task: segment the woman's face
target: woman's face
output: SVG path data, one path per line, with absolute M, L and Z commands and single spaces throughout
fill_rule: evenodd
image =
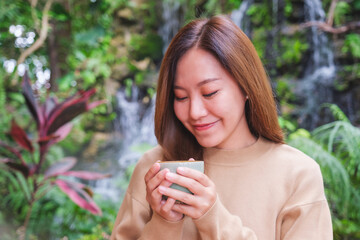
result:
M 199 144 L 204 147 L 212 147 L 229 149 L 243 147 L 255 138 L 250 134 L 245 115 L 245 106 L 246 98 L 233 78 L 222 66 L 213 55 L 204 50 L 193 48 L 188 51 L 178 62 L 175 79 L 174 90 L 175 97 L 174 102 L 174 108 L 176 116 L 182 123 L 196 138 Z

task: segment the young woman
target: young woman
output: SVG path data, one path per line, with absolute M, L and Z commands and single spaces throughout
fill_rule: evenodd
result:
M 278 123 L 276 106 L 270 84 L 261 62 L 251 42 L 241 30 L 225 16 L 218 16 L 208 19 L 194 20 L 181 29 L 172 41 L 164 57 L 160 71 L 158 83 L 155 118 L 155 132 L 159 145 L 145 154 L 137 164 L 116 220 L 111 239 L 184 239 L 188 240 L 197 239 L 274 239 L 278 240 L 293 239 L 319 240 L 332 239 L 332 228 L 330 212 L 324 193 L 322 176 L 319 167 L 315 161 L 296 149 L 284 144 L 283 135 Z M 177 174 L 171 173 L 166 169 L 160 171 L 158 160 L 181 160 L 191 158 L 204 160 L 205 174 L 186 168 L 177 168 Z M 173 182 L 192 190 L 193 195 L 176 190 L 169 187 Z M 162 199 L 163 194 L 168 196 L 167 200 Z

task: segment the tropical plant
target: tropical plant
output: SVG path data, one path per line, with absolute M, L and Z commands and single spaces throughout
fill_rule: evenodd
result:
M 337 120 L 319 127 L 314 130 L 311 134 L 305 130 L 301 129 L 289 136 L 289 143 L 298 148 L 316 160 L 319 164 L 323 174 L 326 193 L 332 213 L 335 238 L 341 239 L 345 236 L 351 239 L 359 239 L 360 235 L 360 176 L 359 172 L 360 164 L 360 129 L 352 124 L 343 112 L 336 105 L 328 104 L 324 104 L 330 109 Z
M 89 104 L 89 98 L 95 93 L 95 89 L 84 91 L 80 91 L 76 94 L 59 103 L 55 97 L 48 97 L 43 105 L 39 105 L 32 90 L 30 80 L 26 73 L 23 78 L 22 91 L 26 104 L 36 124 L 37 130 L 31 139 L 27 134 L 17 123 L 13 118 L 11 125 L 10 135 L 19 147 L 15 147 L 8 143 L 0 140 L 0 162 L 6 166 L 13 172 L 8 176 L 14 176 L 18 182 L 16 184 L 21 188 L 29 206 L 23 226 L 25 234 L 27 228 L 34 203 L 42 197 L 54 186 L 58 186 L 74 203 L 96 215 L 102 215 L 101 210 L 92 199 L 92 190 L 80 182 L 72 181 L 63 177 L 73 177 L 87 180 L 102 179 L 110 175 L 84 171 L 69 171 L 76 163 L 76 159 L 72 157 L 67 157 L 53 164 L 49 164 L 46 157 L 50 147 L 62 140 L 71 132 L 72 125 L 70 121 L 79 115 L 96 107 L 105 101 L 96 101 Z M 10 179 L 13 183 L 14 178 Z

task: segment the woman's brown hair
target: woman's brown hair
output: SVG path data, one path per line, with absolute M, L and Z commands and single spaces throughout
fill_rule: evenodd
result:
M 205 50 L 214 55 L 221 64 L 233 77 L 238 83 L 240 88 L 249 98 L 246 103 L 245 108 L 245 112 L 248 125 L 253 135 L 257 137 L 262 137 L 276 143 L 283 143 L 283 133 L 278 123 L 278 119 L 276 105 L 270 82 L 260 59 L 253 45 L 246 35 L 226 16 L 216 16 L 209 19 L 198 19 L 192 21 L 182 28 L 172 40 L 164 56 L 160 70 L 158 81 L 157 90 L 155 114 L 155 134 L 159 143 L 162 147 L 164 151 L 164 158 L 168 160 L 193 158 L 198 159 L 202 159 L 202 155 L 203 149 L 194 136 L 187 130 L 177 118 L 173 110 L 174 98 L 173 84 L 174 85 L 177 64 L 180 58 L 191 48 L 199 48 Z

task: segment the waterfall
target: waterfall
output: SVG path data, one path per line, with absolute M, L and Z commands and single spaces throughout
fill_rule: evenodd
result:
M 163 54 L 166 52 L 167 48 L 170 43 L 172 39 L 178 31 L 180 29 L 182 20 L 181 11 L 180 11 L 182 7 L 181 5 L 181 1 L 175 0 L 164 0 L 166 1 L 162 1 L 162 23 L 158 33 L 162 37 L 163 43 Z
M 151 99 L 148 104 L 144 104 L 140 99 L 139 89 L 133 84 L 131 97 L 126 96 L 125 90 L 123 89 L 117 92 L 116 97 L 118 105 L 117 109 L 118 115 L 116 122 L 115 130 L 121 134 L 121 144 L 117 144 L 119 147 L 117 155 L 119 156 L 117 162 L 112 163 L 113 176 L 112 178 L 99 180 L 92 183 L 95 192 L 114 201 L 119 201 L 127 186 L 119 187 L 119 182 L 124 184 L 125 173 L 129 166 L 136 164 L 136 163 L 142 155 L 144 151 L 153 147 L 158 143 L 154 134 L 154 123 L 155 101 L 155 97 Z
M 133 148 L 142 144 L 146 144 L 150 146 L 155 146 L 157 142 L 154 133 L 154 122 L 155 102 L 155 98 L 151 99 L 149 104 L 150 105 L 146 107 L 142 102 L 138 100 L 137 94 L 138 90 L 136 86 L 133 86 L 133 93 L 135 93 L 129 101 L 124 91 L 119 91 L 117 94 L 117 98 L 119 109 L 119 122 L 121 126 L 120 130 L 123 136 L 123 142 L 120 154 L 120 158 L 118 161 L 120 167 L 126 169 L 130 165 L 136 163 L 139 157 L 141 157 L 141 152 L 134 151 Z
M 231 16 L 231 18 L 236 25 L 248 36 L 249 36 L 250 32 L 250 20 L 247 16 L 246 18 L 246 12 L 254 1 L 255 0 L 244 0 L 241 4 L 239 8 L 236 10 L 232 11 Z
M 277 24 L 278 19 L 279 5 L 279 0 L 273 0 L 272 13 L 273 11 L 273 25 L 276 26 Z
M 317 27 L 313 26 L 310 28 L 311 32 L 310 36 L 311 36 L 310 42 L 312 46 L 310 47 L 313 51 L 311 56 L 311 60 L 308 65 L 306 70 L 307 70 L 306 74 L 310 75 L 319 69 L 324 67 L 328 69 L 329 71 L 334 72 L 334 57 L 332 52 L 329 46 L 329 42 L 325 33 L 318 31 Z M 325 13 L 322 7 L 321 1 L 317 0 L 305 0 L 305 21 L 312 22 L 316 21 L 320 21 L 325 22 Z
M 309 33 L 309 39 L 311 54 L 305 70 L 303 79 L 301 80 L 297 89 L 297 93 L 303 101 L 304 106 L 300 111 L 301 116 L 300 119 L 301 124 L 311 129 L 315 128 L 320 121 L 319 112 L 321 104 L 325 102 L 332 102 L 332 88 L 335 75 L 335 70 L 334 57 L 327 37 L 324 32 L 319 31 L 316 26 L 311 26 Z M 305 12 L 305 22 L 321 21 L 325 21 L 325 14 L 320 0 L 305 0 L 304 10 Z

